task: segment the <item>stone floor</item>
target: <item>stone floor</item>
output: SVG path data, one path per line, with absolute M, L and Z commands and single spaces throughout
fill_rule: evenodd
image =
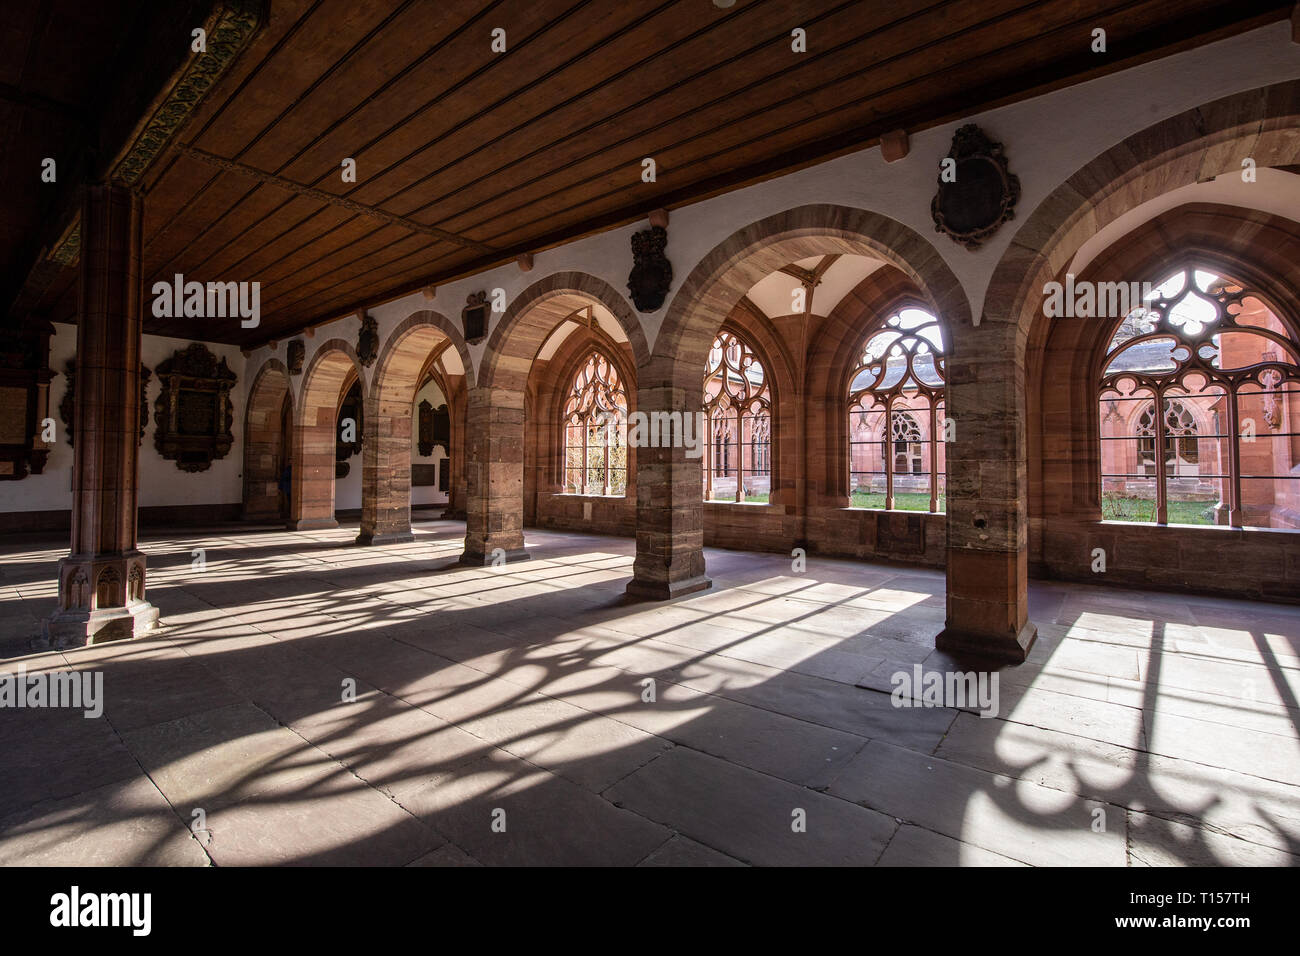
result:
M 797 574 L 784 556 L 709 550 L 713 589 L 667 604 L 624 602 L 634 544 L 626 539 L 529 532 L 530 561 L 494 570 L 456 567 L 464 525 L 421 522 L 413 545 L 353 548 L 354 530 L 296 533 L 234 529 L 146 538 L 152 597 L 166 626 L 146 640 L 34 655 L 24 645 L 55 600 L 53 565 L 67 544 L 0 542 L 0 670 L 86 669 L 104 674 L 104 716 L 92 720 L 66 708 L 0 711 L 0 864 L 593 864 L 638 865 L 837 864 L 1295 864 L 1300 857 L 1300 608 L 1039 582 L 1031 590 L 1040 637 L 1027 664 L 1000 672 L 1000 715 L 988 720 L 968 710 L 893 707 L 891 674 L 953 667 L 932 646 L 945 614 L 941 573 L 814 558 Z M 341 700 L 351 680 L 356 702 Z

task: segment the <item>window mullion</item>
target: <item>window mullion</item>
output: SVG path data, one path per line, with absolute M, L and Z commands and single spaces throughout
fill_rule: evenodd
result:
M 1240 446 L 1240 431 L 1238 397 L 1235 389 L 1226 391 L 1227 402 L 1229 443 L 1229 479 L 1228 486 L 1229 524 L 1233 527 L 1241 527 L 1243 522 L 1241 487 Z
M 935 514 L 938 510 L 937 475 L 938 460 L 937 449 L 937 414 L 936 403 L 932 396 L 929 404 L 930 420 L 929 428 L 930 444 L 930 511 Z
M 745 414 L 737 407 L 736 414 L 736 501 L 745 501 L 745 442 L 742 434 L 745 430 Z
M 604 433 L 604 475 L 603 494 L 607 496 L 611 493 L 611 428 L 607 422 L 602 429 Z
M 580 487 L 580 493 L 584 495 L 588 493 L 589 483 L 589 471 L 590 422 L 589 418 L 583 420 L 583 438 L 582 447 L 583 451 L 582 470 L 582 477 Z
M 893 431 L 893 398 L 886 400 L 885 409 L 885 451 L 886 485 L 885 510 L 894 510 L 894 471 L 895 445 Z
M 716 454 L 716 431 L 713 412 L 710 408 L 706 415 L 708 434 L 706 445 L 705 474 L 705 500 L 712 500 L 713 482 Z
M 1167 502 L 1166 485 L 1167 473 L 1165 443 L 1166 437 L 1165 420 L 1165 397 L 1163 388 L 1156 391 L 1154 423 L 1157 488 L 1156 508 L 1156 524 L 1167 525 Z

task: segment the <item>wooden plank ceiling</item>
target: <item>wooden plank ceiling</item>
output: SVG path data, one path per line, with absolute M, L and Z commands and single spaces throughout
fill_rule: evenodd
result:
M 409 291 L 455 278 L 545 247 L 870 144 L 892 128 L 915 130 L 1283 18 L 1290 5 L 1266 0 L 1038 0 L 893 0 L 883 3 L 794 0 L 739 0 L 724 10 L 709 0 L 610 2 L 606 0 L 272 0 L 267 25 L 145 178 L 145 278 L 261 282 L 262 327 L 242 331 L 237 321 L 145 320 L 149 332 L 253 345 Z M 37 307 L 55 320 L 73 320 L 76 302 L 76 269 L 64 268 Z M 792 54 L 789 35 L 796 26 L 807 30 L 808 53 Z M 1109 53 L 1091 52 L 1092 29 L 1106 28 Z M 655 158 L 658 182 L 642 183 L 641 160 Z M 491 51 L 491 32 L 506 29 L 507 52 Z M 342 181 L 342 159 L 356 159 L 357 182 Z M 1011 163 L 1032 143 L 1011 144 Z

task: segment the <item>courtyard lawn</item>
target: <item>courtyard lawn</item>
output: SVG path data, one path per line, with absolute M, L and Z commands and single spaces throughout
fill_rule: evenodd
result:
M 930 494 L 912 493 L 896 493 L 894 497 L 894 510 L 928 512 L 930 507 Z M 857 508 L 880 509 L 885 509 L 885 494 L 854 491 L 851 496 L 851 507 Z M 945 510 L 945 497 L 941 495 L 938 499 L 938 508 L 941 513 Z
M 1109 495 L 1102 498 L 1102 514 L 1104 520 L 1151 522 L 1155 521 L 1155 503 L 1152 499 Z M 1167 504 L 1167 516 L 1169 524 L 1215 525 L 1213 513 L 1217 505 L 1216 501 L 1183 501 L 1169 500 Z

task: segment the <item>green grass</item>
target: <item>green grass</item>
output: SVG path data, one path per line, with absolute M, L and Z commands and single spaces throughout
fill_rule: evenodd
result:
M 747 494 L 742 503 L 748 504 L 753 503 L 769 503 L 769 493 L 761 494 Z M 737 503 L 734 494 L 720 497 L 716 496 L 708 500 L 716 502 L 727 503 Z
M 1155 500 L 1136 497 L 1123 497 L 1115 495 L 1105 495 L 1102 499 L 1102 515 L 1104 520 L 1116 520 L 1142 522 L 1155 522 Z M 1215 525 L 1214 511 L 1218 503 L 1214 501 L 1181 501 L 1169 500 L 1167 504 L 1167 521 L 1171 524 Z
M 930 507 L 930 495 L 917 493 L 896 493 L 894 497 L 894 510 L 928 512 Z M 851 508 L 885 509 L 885 494 L 854 491 L 851 495 Z M 941 513 L 946 509 L 945 496 L 941 495 L 938 498 L 938 508 Z

